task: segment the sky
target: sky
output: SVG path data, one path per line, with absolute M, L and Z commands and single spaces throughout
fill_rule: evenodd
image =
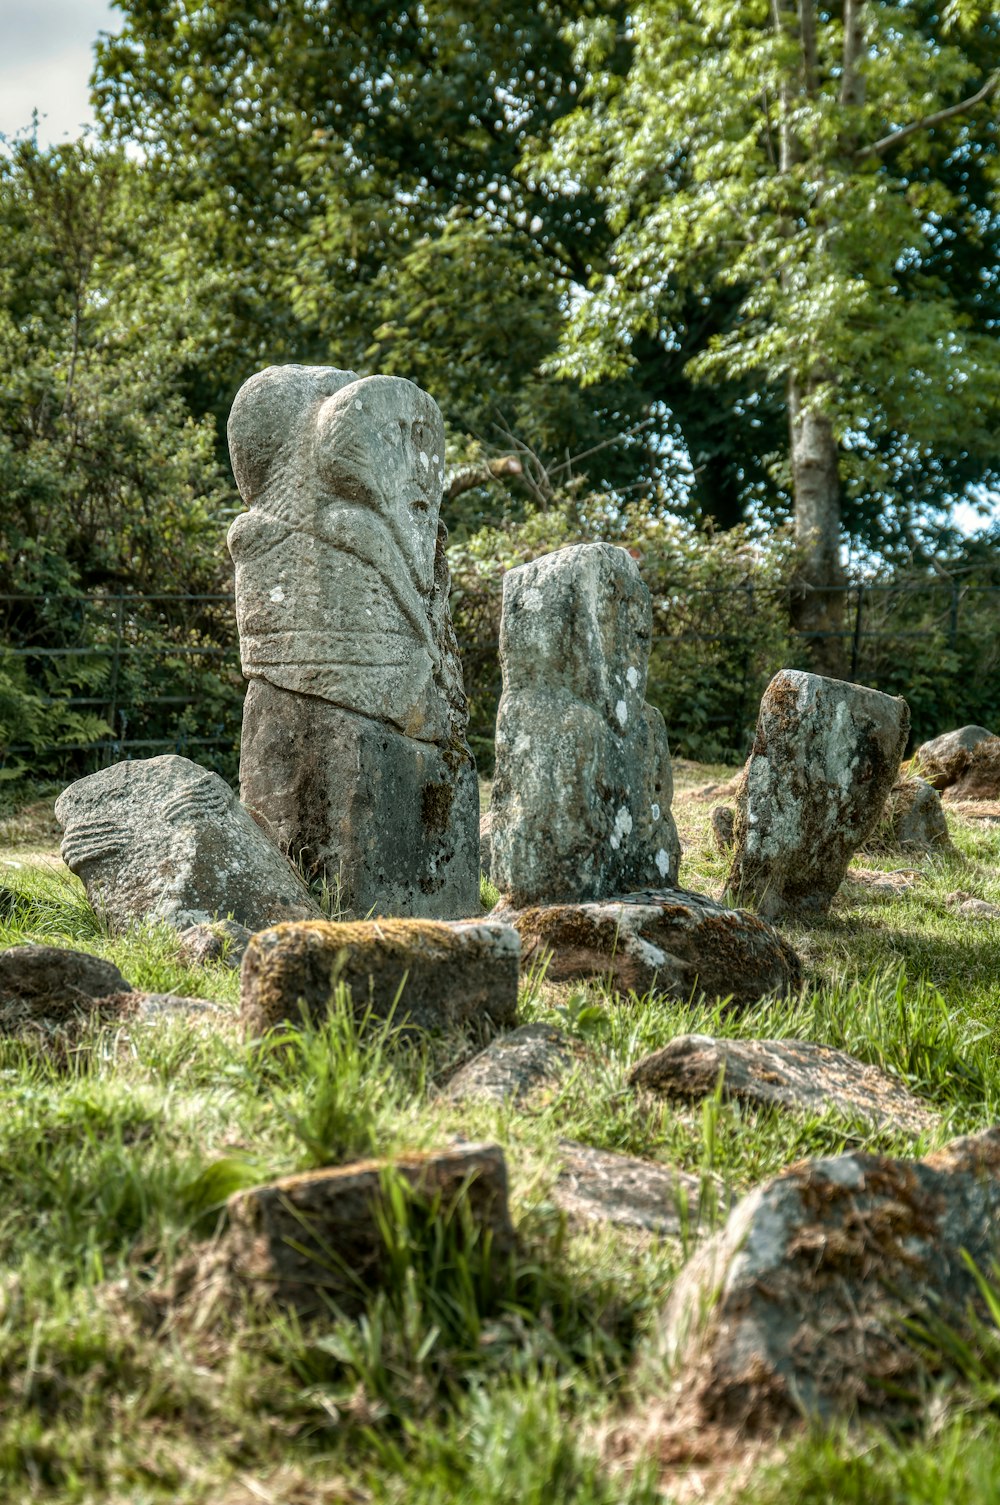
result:
M 77 137 L 84 126 L 94 122 L 88 99 L 88 82 L 93 64 L 92 48 L 99 31 L 117 31 L 122 19 L 106 0 L 0 0 L 0 134 L 10 136 L 30 124 L 32 109 L 39 109 L 39 142 L 44 146 Z

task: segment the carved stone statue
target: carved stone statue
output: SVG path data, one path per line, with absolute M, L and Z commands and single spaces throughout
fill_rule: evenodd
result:
M 408 380 L 377 376 L 364 379 L 332 367 L 272 367 L 247 380 L 236 397 L 229 422 L 230 453 L 238 485 L 248 508 L 230 528 L 243 670 L 250 682 L 245 704 L 241 764 L 241 796 L 286 851 L 341 890 L 342 904 L 354 911 L 446 917 L 475 913 L 478 907 L 478 789 L 473 758 L 464 740 L 467 716 L 459 659 L 448 607 L 449 578 L 439 511 L 444 470 L 444 426 L 435 401 Z

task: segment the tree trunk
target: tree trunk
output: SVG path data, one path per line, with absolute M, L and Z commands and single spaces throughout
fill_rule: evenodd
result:
M 846 640 L 843 635 L 845 583 L 840 544 L 841 505 L 837 445 L 829 419 L 808 404 L 800 384 L 793 379 L 789 387 L 789 415 L 795 539 L 797 556 L 791 603 L 791 624 L 801 635 L 809 666 L 815 672 L 842 679 L 846 665 Z

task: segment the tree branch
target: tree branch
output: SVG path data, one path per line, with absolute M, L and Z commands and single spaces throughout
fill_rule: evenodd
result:
M 461 467 L 448 478 L 444 490 L 444 499 L 449 502 L 454 501 L 457 497 L 474 488 L 505 477 L 523 475 L 523 466 L 516 456 L 504 456 L 497 458 Z
M 1000 71 L 992 74 L 976 93 L 954 105 L 933 113 L 894 131 L 879 140 L 860 149 L 855 154 L 855 160 L 860 161 L 872 156 L 880 156 L 918 132 L 930 129 L 947 120 L 970 110 L 990 97 L 1000 84 Z

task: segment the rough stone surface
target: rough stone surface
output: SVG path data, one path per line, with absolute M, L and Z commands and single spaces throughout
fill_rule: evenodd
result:
M 896 897 L 915 888 L 922 875 L 915 869 L 897 869 L 886 871 L 873 870 L 851 867 L 845 877 L 845 888 L 856 885 L 871 894 L 884 897 Z
M 234 970 L 238 970 L 252 933 L 249 929 L 229 919 L 206 924 L 195 925 L 182 932 L 179 938 L 181 959 L 192 966 L 215 962 Z
M 217 775 L 178 755 L 118 763 L 73 784 L 59 796 L 54 809 L 64 829 L 62 856 L 84 883 L 90 902 L 116 932 L 145 921 L 163 921 L 181 930 L 228 915 L 251 930 L 283 920 L 306 918 L 319 912 L 297 872 L 241 806 L 230 787 Z
M 444 430 L 435 401 L 407 380 L 316 367 L 284 366 L 261 371 L 240 388 L 229 421 L 230 455 L 247 510 L 230 528 L 243 671 L 251 683 L 245 703 L 240 773 L 242 797 L 282 847 L 340 891 L 344 909 L 450 918 L 476 910 L 479 880 L 478 789 L 473 758 L 465 742 L 467 715 L 459 658 L 448 607 L 449 575 L 439 514 L 444 468 Z
M 968 1332 L 967 1307 L 980 1301 L 965 1255 L 986 1272 L 997 1255 L 1000 1208 L 1000 1129 L 957 1140 L 919 1162 L 858 1153 L 803 1162 L 752 1191 L 732 1212 L 727 1223 L 689 1262 L 675 1286 L 650 1357 L 656 1368 L 667 1362 L 672 1395 L 694 1424 L 738 1425 L 756 1433 L 807 1413 L 824 1417 L 892 1411 L 920 1388 L 920 1358 L 901 1336 L 901 1318 L 937 1315 L 961 1332 Z
M 648 1234 L 677 1237 L 689 1223 L 696 1215 L 700 1192 L 699 1178 L 664 1165 L 594 1148 L 564 1139 L 558 1145 L 562 1166 L 551 1199 L 574 1222 L 585 1224 L 606 1224 Z
M 728 806 L 718 806 L 711 811 L 710 819 L 714 842 L 717 849 L 723 853 L 727 853 L 733 845 L 735 825 L 735 810 Z
M 677 880 L 680 847 L 671 811 L 672 779 L 667 738 L 662 715 L 644 702 L 652 624 L 650 596 L 628 551 L 602 543 L 568 547 L 513 569 L 504 578 L 500 649 L 503 686 L 497 721 L 495 780 L 492 795 L 492 880 L 513 905 L 598 899 L 646 885 L 669 886 Z
M 951 846 L 947 821 L 938 792 L 923 778 L 910 776 L 897 780 L 890 791 L 870 845 L 885 849 L 906 850 L 943 851 Z
M 772 919 L 788 912 L 825 913 L 839 887 L 853 853 L 871 835 L 896 777 L 908 734 L 909 714 L 906 702 L 864 687 L 795 670 L 782 670 L 770 682 L 760 706 L 754 743 L 737 799 L 733 860 L 726 889 L 733 898 L 753 902 L 761 915 Z
M 568 1074 L 574 1066 L 573 1048 L 564 1031 L 548 1025 L 535 1023 L 521 1026 L 491 1042 L 485 1049 L 459 1069 L 446 1085 L 444 1096 L 453 1101 L 488 1101 L 518 1103 L 537 1088 L 551 1083 Z
M 480 822 L 480 871 L 487 879 L 491 878 L 492 868 L 492 812 L 488 811 L 482 815 Z
M 517 910 L 501 904 L 490 915 L 513 925 L 521 936 L 523 962 L 527 965 L 539 951 L 552 950 L 545 977 L 552 982 L 604 976 L 619 992 L 657 990 L 685 1000 L 700 990 L 711 997 L 731 995 L 735 1004 L 746 1005 L 772 993 L 796 992 L 802 981 L 801 965 L 795 952 L 771 925 L 745 910 L 732 910 L 702 895 L 679 889 L 662 892 L 644 891 L 601 903 L 550 905 Z
M 947 800 L 956 802 L 997 801 L 1000 797 L 1000 736 L 991 736 L 981 740 L 969 751 L 967 763 L 956 779 L 951 782 L 947 789 Z
M 879 1126 L 919 1133 L 929 1129 L 935 1121 L 934 1113 L 895 1079 L 837 1049 L 798 1040 L 734 1040 L 686 1034 L 639 1062 L 629 1076 L 630 1085 L 672 1098 L 696 1102 L 715 1093 L 721 1074 L 724 1097 L 762 1106 L 776 1105 L 815 1114 L 832 1109 L 849 1116 L 863 1116 Z
M 89 954 L 70 949 L 44 945 L 22 944 L 0 952 L 0 1002 L 7 1004 L 17 1001 L 30 1005 L 63 1005 L 74 1007 L 111 994 L 131 993 L 131 985 L 114 964 Z
M 968 766 L 972 752 L 980 742 L 992 738 L 993 734 L 985 728 L 973 724 L 943 734 L 922 744 L 916 751 L 913 761 L 921 776 L 937 790 L 943 790 L 956 782 Z
M 252 936 L 241 967 L 241 1016 L 247 1032 L 256 1035 L 283 1021 L 299 1022 L 303 1012 L 317 1020 L 328 1014 L 338 981 L 350 988 L 353 1006 L 359 1014 L 369 1007 L 375 1016 L 434 1030 L 458 1027 L 504 1027 L 516 1019 L 520 942 L 514 929 L 493 920 L 454 922 L 399 919 L 342 923 L 319 921 L 282 925 Z
M 1000 906 L 973 895 L 963 890 L 956 890 L 946 896 L 945 902 L 956 909 L 959 914 L 965 918 L 976 921 L 1000 919 Z
M 349 1315 L 362 1311 L 371 1293 L 393 1277 L 379 1220 L 386 1215 L 385 1177 L 392 1173 L 412 1189 L 417 1214 L 422 1206 L 435 1219 L 457 1213 L 460 1203 L 473 1229 L 490 1232 L 492 1254 L 499 1260 L 509 1255 L 516 1242 L 507 1202 L 507 1171 L 502 1150 L 494 1145 L 472 1145 L 426 1154 L 404 1156 L 392 1162 L 365 1161 L 284 1178 L 234 1195 L 228 1202 L 227 1254 L 236 1279 L 305 1316 L 326 1310 L 331 1303 Z M 462 1237 L 463 1219 L 455 1215 L 453 1223 L 458 1240 Z

